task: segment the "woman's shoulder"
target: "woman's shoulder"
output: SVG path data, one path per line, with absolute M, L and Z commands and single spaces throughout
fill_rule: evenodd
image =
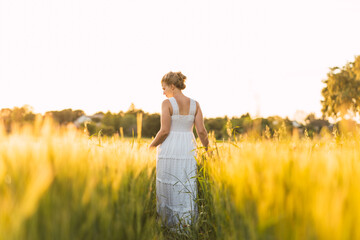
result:
M 195 106 L 199 106 L 199 102 L 193 98 L 189 97 L 190 101 L 192 101 L 197 105 Z
M 194 115 L 196 115 L 198 111 L 198 110 L 200 107 L 200 105 L 198 101 L 193 98 L 189 97 L 187 97 L 191 100 L 189 101 L 192 101 L 191 106 L 192 104 L 195 108 L 195 112 Z
M 163 106 L 161 107 L 171 107 L 171 103 L 169 99 L 164 99 L 166 100 L 163 100 L 161 105 Z
M 170 104 L 170 100 L 169 99 L 165 99 L 162 101 L 162 105 L 166 104 Z
M 186 96 L 184 97 L 190 100 L 191 101 L 197 102 L 194 98 L 187 96 L 183 95 Z

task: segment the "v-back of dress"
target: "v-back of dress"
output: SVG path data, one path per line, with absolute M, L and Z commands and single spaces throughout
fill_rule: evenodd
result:
M 197 195 L 196 181 L 197 163 L 195 158 L 196 150 L 196 144 L 193 129 L 196 107 L 196 102 L 190 98 L 190 109 L 188 115 L 180 115 L 178 105 L 174 97 L 169 99 L 173 109 L 173 113 L 171 117 L 171 127 L 169 135 L 161 145 L 157 149 L 156 181 L 157 211 L 162 218 L 164 224 L 170 227 L 176 226 L 179 222 L 184 223 L 191 224 L 192 220 L 197 216 L 197 208 L 195 200 Z

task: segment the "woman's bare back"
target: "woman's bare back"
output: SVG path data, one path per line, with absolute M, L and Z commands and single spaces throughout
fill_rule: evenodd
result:
M 178 105 L 179 109 L 179 115 L 188 115 L 190 110 L 190 98 L 185 96 L 186 95 L 181 95 L 174 97 Z M 173 114 L 173 110 L 171 107 L 170 111 L 171 115 Z

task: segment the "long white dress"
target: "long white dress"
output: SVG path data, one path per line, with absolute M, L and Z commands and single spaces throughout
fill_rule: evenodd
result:
M 196 154 L 196 144 L 193 129 L 196 107 L 196 102 L 190 98 L 190 110 L 188 115 L 179 115 L 179 108 L 175 98 L 169 98 L 172 105 L 173 111 L 171 118 L 171 127 L 169 135 L 162 144 L 158 146 L 157 150 L 156 169 L 156 185 L 157 211 L 161 218 L 164 225 L 170 227 L 176 227 L 180 223 L 180 228 L 185 224 L 191 224 L 193 220 L 197 218 L 197 206 L 195 201 L 197 194 L 196 176 L 197 170 L 197 163 L 195 158 Z

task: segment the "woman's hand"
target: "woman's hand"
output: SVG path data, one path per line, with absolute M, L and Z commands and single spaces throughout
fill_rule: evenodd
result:
M 150 144 L 148 148 L 149 151 L 152 151 L 156 149 L 156 147 L 154 145 Z

